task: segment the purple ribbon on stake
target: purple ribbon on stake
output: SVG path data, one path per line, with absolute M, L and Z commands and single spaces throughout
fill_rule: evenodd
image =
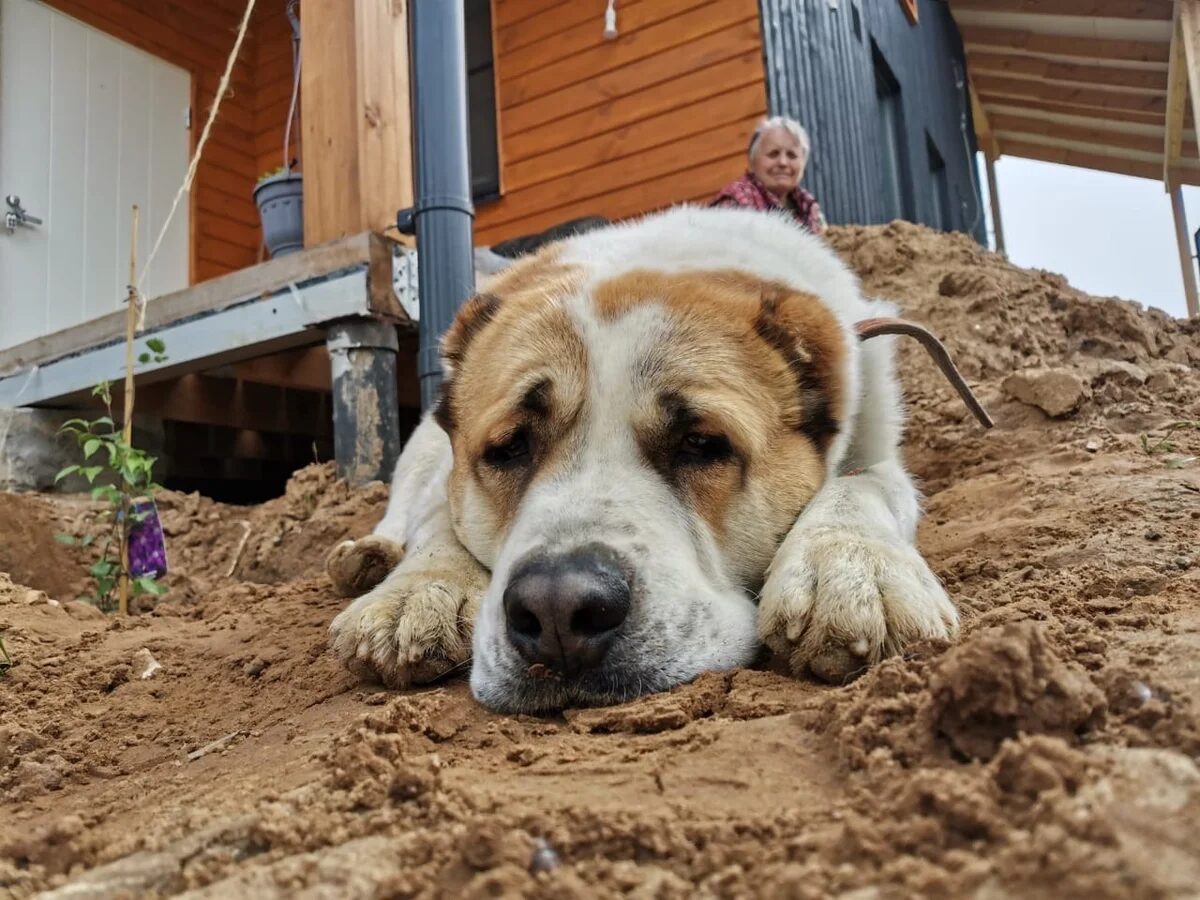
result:
M 167 559 L 164 534 L 154 501 L 150 499 L 144 499 L 135 502 L 131 508 L 135 518 L 130 528 L 128 549 L 130 577 L 135 578 L 151 575 L 156 579 L 164 577 L 168 571 Z M 145 516 L 138 521 L 138 516 Z

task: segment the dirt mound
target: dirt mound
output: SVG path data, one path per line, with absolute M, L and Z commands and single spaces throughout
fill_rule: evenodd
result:
M 462 680 L 401 695 L 354 683 L 326 652 L 325 627 L 342 604 L 320 570 L 328 546 L 367 531 L 385 508 L 383 486 L 351 491 L 321 465 L 299 472 L 283 497 L 257 508 L 225 507 L 195 495 L 166 494 L 160 503 L 172 560 L 171 593 L 145 614 L 120 622 L 79 603 L 78 550 L 53 546 L 50 535 L 80 522 L 85 507 L 73 499 L 10 498 L 0 558 L 15 577 L 0 580 L 0 631 L 18 665 L 0 679 L 0 896 L 185 897 L 902 897 L 1192 897 L 1200 880 L 1200 668 L 1200 462 L 1200 328 L 1116 299 L 1088 298 L 1051 273 L 1019 271 L 965 239 L 900 225 L 834 229 L 832 240 L 873 294 L 894 299 L 943 338 L 999 425 L 983 433 L 919 347 L 899 343 L 910 412 L 907 456 L 927 495 L 919 544 L 965 616 L 959 643 L 921 645 L 841 688 L 787 678 L 770 666 L 717 675 L 619 707 L 540 718 L 491 716 L 473 703 Z

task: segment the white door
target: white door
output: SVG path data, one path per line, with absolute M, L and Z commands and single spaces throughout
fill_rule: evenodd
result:
M 191 91 L 189 73 L 32 0 L 0 0 L 0 212 L 8 212 L 7 197 L 19 197 L 21 207 L 42 225 L 0 229 L 0 350 L 123 308 L 128 280 L 131 206 L 139 205 L 138 268 L 144 261 L 187 171 L 189 142 L 187 117 Z M 187 286 L 189 261 L 187 200 L 185 196 L 142 287 L 149 298 Z

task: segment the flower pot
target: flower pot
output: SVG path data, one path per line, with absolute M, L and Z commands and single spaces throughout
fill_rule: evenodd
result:
M 286 172 L 260 180 L 254 189 L 253 196 L 259 211 L 266 248 L 273 258 L 298 251 L 303 248 L 303 190 L 302 173 Z

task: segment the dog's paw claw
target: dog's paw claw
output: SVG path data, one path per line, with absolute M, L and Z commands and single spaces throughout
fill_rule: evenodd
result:
M 390 578 L 356 601 L 334 619 L 330 627 L 330 644 L 335 654 L 351 671 L 364 680 L 378 680 L 390 687 L 399 688 L 435 681 L 469 659 L 472 619 L 483 585 L 459 583 L 443 578 L 433 580 L 419 572 Z
M 932 638 L 949 639 L 958 633 L 958 615 L 948 595 L 917 550 L 906 543 L 866 538 L 849 530 L 822 528 L 789 540 L 796 550 L 781 550 L 763 589 L 759 615 L 759 633 L 765 645 L 787 659 L 794 675 L 810 674 L 829 683 L 845 683 L 885 656 L 898 653 L 915 641 Z
M 370 535 L 359 539 L 343 541 L 330 551 L 326 560 L 326 572 L 339 596 L 350 597 L 360 596 L 380 584 L 405 556 L 402 546 L 386 538 L 376 535 Z

